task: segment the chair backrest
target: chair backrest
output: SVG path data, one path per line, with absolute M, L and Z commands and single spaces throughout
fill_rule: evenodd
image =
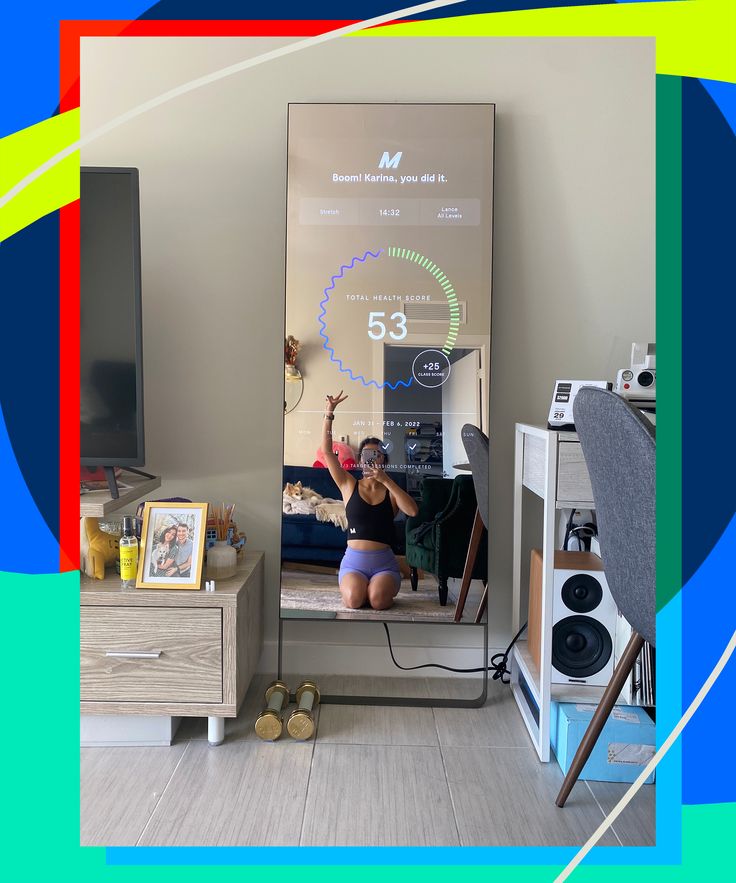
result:
M 591 480 L 602 557 L 607 580 L 617 606 L 636 632 L 653 645 L 655 641 L 656 591 L 656 537 L 655 506 L 656 448 L 654 428 L 641 412 L 615 393 L 594 387 L 585 387 L 577 394 L 574 404 L 574 419 Z
M 483 523 L 487 530 L 489 525 L 489 439 L 479 428 L 471 424 L 465 424 L 462 428 L 461 434 L 462 440 L 468 459 L 471 468 L 478 508 Z

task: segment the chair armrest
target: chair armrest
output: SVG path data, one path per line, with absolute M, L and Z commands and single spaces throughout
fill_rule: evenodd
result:
M 452 482 L 446 479 L 438 478 L 426 478 L 422 483 L 422 494 L 417 515 L 408 517 L 406 523 L 407 534 L 418 526 L 435 520 L 443 511 L 446 507 L 452 494 Z
M 449 487 L 450 493 L 445 506 L 435 517 L 435 522 L 440 525 L 450 522 L 458 516 L 463 514 L 467 510 L 472 509 L 473 515 L 476 506 L 473 480 L 471 476 L 456 476 Z
M 443 518 L 439 520 L 436 526 L 436 543 L 440 557 L 454 554 L 454 549 L 461 535 L 463 546 L 469 540 L 477 504 L 472 476 L 457 476 L 454 480 L 451 498 Z M 446 538 L 447 542 L 442 541 Z

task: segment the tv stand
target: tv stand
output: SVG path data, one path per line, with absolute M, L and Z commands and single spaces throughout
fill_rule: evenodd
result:
M 110 513 L 151 494 L 155 490 L 161 486 L 161 478 L 144 472 L 140 470 L 123 467 L 120 480 L 129 487 L 120 488 L 115 480 L 114 488 L 116 493 L 113 495 L 112 489 L 90 491 L 80 494 L 80 516 L 105 517 Z
M 111 499 L 115 500 L 119 500 L 119 491 L 116 477 L 114 471 L 114 467 L 107 466 L 103 467 L 105 476 L 107 480 L 108 486 L 110 493 Z M 124 471 L 149 479 L 156 479 L 153 475 L 133 467 L 125 467 Z
M 264 553 L 250 550 L 243 553 L 233 577 L 216 580 L 216 591 L 150 590 L 122 589 L 119 577 L 110 569 L 103 580 L 80 576 L 80 712 L 84 715 L 139 715 L 208 717 L 208 742 L 216 746 L 224 741 L 225 718 L 236 718 L 263 650 L 263 603 Z

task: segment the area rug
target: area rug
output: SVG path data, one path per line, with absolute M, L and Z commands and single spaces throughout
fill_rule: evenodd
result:
M 376 611 L 367 607 L 356 610 L 349 610 L 343 606 L 335 576 L 289 571 L 284 571 L 282 575 L 281 608 L 292 616 L 295 611 L 303 611 L 312 617 L 321 613 L 338 619 L 428 621 L 453 621 L 455 601 L 449 597 L 447 606 L 440 607 L 437 586 L 431 579 L 422 580 L 416 592 L 412 591 L 408 580 L 404 580 L 393 607 L 386 611 Z

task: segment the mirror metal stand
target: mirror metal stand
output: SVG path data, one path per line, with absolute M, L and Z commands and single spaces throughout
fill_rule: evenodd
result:
M 379 706 L 422 707 L 477 708 L 485 704 L 488 692 L 488 622 L 478 624 L 471 624 L 475 627 L 481 626 L 483 633 L 482 662 L 480 667 L 484 667 L 482 678 L 482 690 L 479 696 L 469 700 L 442 698 L 397 697 L 377 696 L 321 694 L 321 704 Z M 278 635 L 278 664 L 277 679 L 281 680 L 283 676 L 283 630 L 285 619 L 280 616 Z M 295 696 L 291 696 L 291 701 L 295 701 Z
M 490 398 L 494 143 L 495 111 L 492 103 L 337 103 L 290 103 L 288 111 L 284 352 L 285 356 L 281 560 L 278 672 L 281 677 L 284 621 L 362 621 L 482 627 L 483 634 L 482 693 L 473 699 L 325 695 L 325 703 L 398 706 L 477 707 L 486 702 L 488 675 L 488 624 L 459 621 L 469 585 L 488 582 L 487 519 L 489 474 L 488 442 Z M 448 603 L 449 581 L 460 580 L 462 602 L 455 617 Z M 468 428 L 485 440 L 485 450 L 470 457 Z

